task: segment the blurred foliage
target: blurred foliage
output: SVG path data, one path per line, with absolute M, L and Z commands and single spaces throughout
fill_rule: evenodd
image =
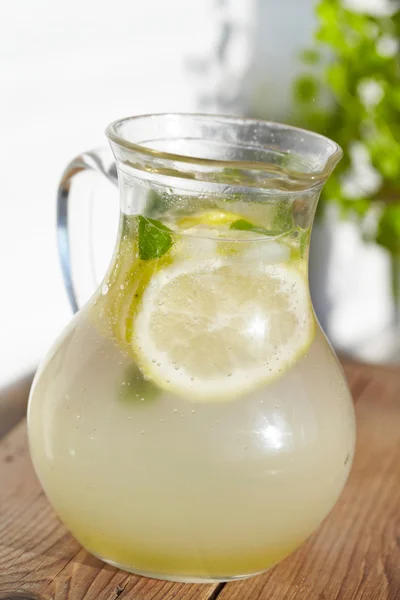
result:
M 328 201 L 335 201 L 340 207 L 343 216 L 356 215 L 364 232 L 395 255 L 400 253 L 400 55 L 399 51 L 400 29 L 400 5 L 392 16 L 380 17 L 357 13 L 347 9 L 342 0 L 319 0 L 316 8 L 318 21 L 314 46 L 301 54 L 304 72 L 294 83 L 298 123 L 332 138 L 341 146 L 344 152 L 344 157 L 324 187 L 320 205 L 322 210 Z M 363 155 L 364 166 L 359 166 L 355 150 Z M 370 214 L 374 215 L 375 226 L 371 229 Z

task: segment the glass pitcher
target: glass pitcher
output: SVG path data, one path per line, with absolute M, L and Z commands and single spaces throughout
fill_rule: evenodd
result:
M 110 564 L 144 576 L 191 582 L 226 581 L 258 574 L 289 555 L 315 530 L 334 505 L 348 477 L 354 451 L 355 431 L 352 401 L 339 364 L 314 315 L 309 294 L 307 268 L 310 231 L 321 187 L 342 154 L 337 144 L 319 135 L 279 124 L 246 119 L 195 115 L 157 115 L 128 118 L 112 123 L 106 131 L 116 160 L 121 202 L 119 234 L 111 264 L 98 290 L 77 314 L 55 344 L 37 373 L 30 397 L 28 416 L 30 447 L 34 466 L 47 496 L 65 525 L 88 551 Z M 114 169 L 93 152 L 95 167 L 113 179 Z M 65 187 L 78 168 L 76 164 L 65 179 Z

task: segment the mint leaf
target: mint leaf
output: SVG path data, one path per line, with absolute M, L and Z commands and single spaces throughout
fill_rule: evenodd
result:
M 230 229 L 236 230 L 240 230 L 249 231 L 262 235 L 269 236 L 275 236 L 280 235 L 283 231 L 273 230 L 269 230 L 263 227 L 253 225 L 252 223 L 244 219 L 240 219 L 235 221 L 230 225 Z
M 309 103 L 316 100 L 320 91 L 320 87 L 317 78 L 310 74 L 306 74 L 298 77 L 294 84 L 294 92 L 296 100 L 300 103 L 308 104 Z
M 400 203 L 393 203 L 395 204 L 386 205 L 378 224 L 377 237 L 377 242 L 395 255 L 400 255 Z
M 171 230 L 161 222 L 150 218 L 139 215 L 137 218 L 137 230 L 138 236 L 139 258 L 142 260 L 149 260 L 159 258 L 165 254 L 172 245 L 173 242 L 170 234 Z
M 309 49 L 306 49 L 301 52 L 300 57 L 302 61 L 306 64 L 311 65 L 315 65 L 319 63 L 321 58 L 320 52 L 317 50 L 313 48 Z
M 135 404 L 152 402 L 158 398 L 160 391 L 150 380 L 146 379 L 136 365 L 131 365 L 125 370 L 123 381 L 121 381 L 119 391 L 119 400 L 125 403 Z

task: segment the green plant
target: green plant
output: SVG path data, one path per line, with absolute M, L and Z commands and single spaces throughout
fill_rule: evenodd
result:
M 320 205 L 322 210 L 328 201 L 335 201 L 340 207 L 343 215 L 356 214 L 365 234 L 389 250 L 394 257 L 400 254 L 400 7 L 390 16 L 375 16 L 354 12 L 346 7 L 344 0 L 319 0 L 316 10 L 318 21 L 314 47 L 303 52 L 301 59 L 308 69 L 295 82 L 295 94 L 297 110 L 296 121 L 335 140 L 344 149 L 344 156 L 324 188 Z M 375 228 L 365 226 L 372 221 L 366 217 L 372 213 L 375 217 Z

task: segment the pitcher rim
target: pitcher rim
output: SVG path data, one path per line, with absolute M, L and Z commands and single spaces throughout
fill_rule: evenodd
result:
M 172 118 L 191 118 L 209 121 L 222 121 L 228 124 L 259 124 L 280 131 L 292 131 L 324 143 L 329 150 L 323 169 L 317 169 L 307 172 L 303 172 L 279 166 L 272 166 L 278 172 L 283 172 L 292 179 L 303 183 L 310 182 L 310 188 L 319 183 L 323 184 L 343 155 L 343 150 L 334 140 L 314 131 L 303 128 L 274 121 L 255 118 L 221 114 L 215 114 L 184 112 L 162 112 L 158 113 L 146 113 L 120 118 L 113 121 L 107 126 L 105 133 L 108 139 L 120 147 L 156 160 L 171 161 L 189 165 L 197 165 L 206 167 L 239 169 L 260 172 L 264 171 L 267 164 L 270 170 L 271 164 L 261 161 L 253 161 L 209 158 L 199 157 L 153 149 L 139 142 L 133 142 L 126 139 L 117 132 L 117 126 L 129 121 L 136 121 L 148 119 L 153 117 Z

